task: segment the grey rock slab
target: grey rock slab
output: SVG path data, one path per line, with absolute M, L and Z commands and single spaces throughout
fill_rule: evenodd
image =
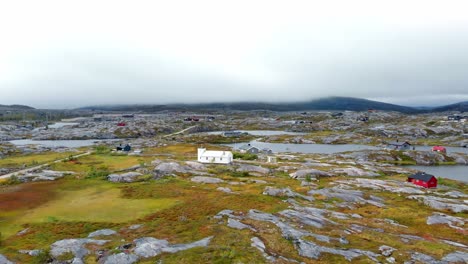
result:
M 218 187 L 217 190 L 220 191 L 231 194 L 235 193 L 229 188 L 225 187 Z
M 465 201 L 462 201 L 454 199 L 442 198 L 433 196 L 425 195 L 412 195 L 407 198 L 417 200 L 430 207 L 439 210 L 450 210 L 455 213 L 467 212 L 468 210 L 468 205 L 463 202 Z
M 44 251 L 40 250 L 36 249 L 37 250 L 19 250 L 18 252 L 22 254 L 26 254 L 32 256 L 37 256 L 43 252 Z
M 355 167 L 348 167 L 346 168 L 341 168 L 332 170 L 332 173 L 337 174 L 342 174 L 353 177 L 376 177 L 381 175 L 372 171 L 366 171 L 362 169 Z
M 89 254 L 88 250 L 84 246 L 87 244 L 92 244 L 103 245 L 110 241 L 106 240 L 84 239 L 65 239 L 54 242 L 51 246 L 50 254 L 54 257 L 60 256 L 66 253 L 71 253 L 77 258 L 81 258 Z
M 102 230 L 98 230 L 93 232 L 88 235 L 89 238 L 99 236 L 108 236 L 116 234 L 117 232 L 113 230 L 109 229 L 100 229 Z
M 213 184 L 222 183 L 225 181 L 223 180 L 218 178 L 203 176 L 194 176 L 196 177 L 192 177 L 191 180 L 192 182 L 203 183 Z
M 186 173 L 188 172 L 186 168 L 183 166 L 175 162 L 163 162 L 156 166 L 154 170 L 157 174 L 161 175 L 165 175 L 173 173 Z
M 235 170 L 242 172 L 248 172 L 264 174 L 268 174 L 270 173 L 270 169 L 261 167 L 261 166 L 252 165 L 248 164 L 242 164 Z
M 196 247 L 204 247 L 208 245 L 213 237 L 208 237 L 198 241 L 191 243 L 187 244 L 183 244 L 169 245 L 169 241 L 165 240 L 156 239 L 151 237 L 147 237 L 134 240 L 136 246 L 134 252 L 134 253 L 140 257 L 147 258 L 156 256 L 163 252 L 171 253 L 175 253 L 179 251 L 190 249 Z
M 210 237 L 205 238 L 198 241 L 187 244 L 178 244 L 163 248 L 163 252 L 173 253 L 177 253 L 175 252 L 186 250 L 197 247 L 204 247 L 208 246 L 211 241 L 213 237 L 214 236 L 210 236 Z
M 126 172 L 128 173 L 116 174 L 112 174 L 108 175 L 107 179 L 112 182 L 133 182 L 137 180 L 138 178 L 139 177 L 143 175 L 143 174 L 136 172 Z
M 0 264 L 14 264 L 14 262 L 9 261 L 6 257 L 1 254 L 0 255 Z
M 242 218 L 233 214 L 235 212 L 232 210 L 226 209 L 221 211 L 212 218 L 218 219 L 222 219 L 224 216 L 228 216 L 226 217 L 236 219 L 240 219 Z
M 276 188 L 271 186 L 267 186 L 264 190 L 263 194 L 265 195 L 283 197 L 288 197 L 292 198 L 297 197 L 310 201 L 312 201 L 315 199 L 312 197 L 303 195 L 292 191 L 289 187 L 287 188 Z
M 134 230 L 138 229 L 143 226 L 141 225 L 143 224 L 134 224 L 136 225 L 131 225 L 129 228 L 129 229 Z
M 440 213 L 432 213 L 434 214 L 428 217 L 426 222 L 428 225 L 441 224 L 447 224 L 449 227 L 457 229 L 464 229 L 461 227 L 463 227 L 465 223 L 465 219 L 460 217 L 456 217 Z
M 206 168 L 204 164 L 198 162 L 190 161 L 186 161 L 185 164 L 189 167 L 193 169 L 198 171 L 202 171 L 206 170 Z
M 253 231 L 257 231 L 249 225 L 243 223 L 235 219 L 229 218 L 227 223 L 228 227 L 229 227 L 241 230 L 245 229 L 249 229 Z
M 120 253 L 112 255 L 111 255 L 105 259 L 104 264 L 132 264 L 138 261 L 139 260 L 138 256 L 137 256 L 133 254 Z
M 468 263 L 468 254 L 467 252 L 457 251 L 452 253 L 451 253 L 443 257 L 442 260 L 443 261 L 450 263 Z
M 276 260 L 276 258 L 275 257 L 268 254 L 267 255 L 266 248 L 266 247 L 262 240 L 257 237 L 253 237 L 252 239 L 251 237 L 251 246 L 258 249 L 262 254 L 265 258 L 267 260 L 271 262 L 275 262 Z
M 379 247 L 379 250 L 383 256 L 388 257 L 392 255 L 392 254 L 396 249 L 392 247 L 385 245 L 383 245 Z
M 301 169 L 303 170 L 299 170 L 290 174 L 290 178 L 291 177 L 295 179 L 305 179 L 309 176 L 313 179 L 317 178 L 318 176 L 327 177 L 331 176 L 332 175 L 328 173 L 320 170 L 314 169 Z
M 134 242 L 136 246 L 134 250 L 134 253 L 140 257 L 146 258 L 153 257 L 161 253 L 162 252 L 162 248 L 165 247 L 169 246 L 169 242 L 166 240 L 162 240 L 150 237 L 143 237 L 145 238 L 141 238 L 134 240 Z

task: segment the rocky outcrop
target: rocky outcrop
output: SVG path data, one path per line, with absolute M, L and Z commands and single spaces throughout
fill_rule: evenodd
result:
M 290 174 L 290 177 L 297 179 L 305 179 L 309 177 L 312 179 L 315 179 L 319 177 L 327 177 L 331 176 L 331 174 L 320 170 L 312 169 L 301 169 L 303 170 L 299 170 Z
M 407 198 L 417 200 L 432 208 L 439 210 L 449 210 L 455 213 L 457 213 L 468 212 L 468 205 L 461 201 L 460 200 L 443 198 L 427 195 L 412 195 Z
M 372 171 L 366 171 L 362 169 L 355 167 L 349 166 L 351 167 L 344 168 L 340 168 L 332 170 L 332 173 L 337 174 L 338 174 L 355 177 L 372 177 L 381 176 L 377 173 Z
M 247 164 L 240 164 L 237 168 L 236 170 L 242 172 L 256 173 L 263 174 L 268 174 L 270 173 L 270 169 L 259 166 Z
M 167 240 L 156 239 L 151 237 L 144 237 L 146 238 L 141 238 L 134 240 L 135 246 L 134 253 L 140 257 L 147 258 L 156 256 L 164 252 L 171 253 L 175 253 L 179 251 L 190 249 L 196 247 L 207 247 L 213 237 L 208 237 L 198 241 L 192 243 L 186 244 L 180 244 L 170 245 Z
M 119 254 L 114 254 L 109 256 L 104 260 L 104 264 L 131 264 L 135 263 L 139 260 L 138 256 L 137 256 L 133 254 L 121 253 L 117 253 Z
M 6 257 L 1 254 L 0 255 L 0 264 L 14 264 L 13 262 L 9 261 Z
M 45 170 L 41 170 L 43 171 L 31 172 L 22 175 L 18 175 L 17 177 L 21 182 L 42 181 L 53 181 L 63 177 L 67 175 L 75 174 L 75 172 L 69 171 L 59 171 Z
M 218 178 L 203 176 L 194 176 L 196 177 L 192 177 L 191 180 L 193 182 L 202 183 L 213 184 L 222 183 L 225 181 L 223 180 Z
M 127 182 L 125 183 L 133 182 L 137 181 L 139 177 L 144 175 L 138 172 L 126 172 L 128 173 L 116 174 L 112 174 L 108 175 L 107 179 L 112 182 Z
M 288 197 L 290 198 L 297 197 L 310 201 L 315 200 L 311 197 L 307 196 L 294 192 L 289 188 L 274 188 L 276 187 L 267 186 L 264 191 L 263 194 L 265 195 L 281 197 Z
M 161 163 L 155 167 L 154 172 L 156 176 L 163 176 L 172 175 L 178 173 L 187 173 L 188 171 L 185 167 L 175 162 L 165 162 Z
M 66 253 L 70 253 L 74 255 L 75 258 L 80 259 L 89 254 L 89 250 L 84 245 L 90 244 L 103 245 L 110 241 L 106 240 L 84 239 L 65 239 L 54 242 L 51 246 L 50 254 L 54 257 L 58 257 Z
M 110 236 L 116 234 L 117 234 L 117 232 L 111 229 L 102 229 L 93 232 L 88 235 L 89 238 L 100 236 Z

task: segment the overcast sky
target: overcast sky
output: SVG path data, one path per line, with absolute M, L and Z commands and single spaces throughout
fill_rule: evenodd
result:
M 67 108 L 99 104 L 196 102 L 233 101 L 299 101 L 328 96 L 353 96 L 409 105 L 437 105 L 468 100 L 468 1 L 393 0 L 389 1 L 366 0 L 280 1 L 239 1 L 205 0 L 189 1 L 63 1 L 26 1 L 17 0 L 0 2 L 0 104 L 25 104 L 43 108 Z

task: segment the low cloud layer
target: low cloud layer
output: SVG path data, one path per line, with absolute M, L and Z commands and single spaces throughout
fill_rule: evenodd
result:
M 0 45 L 0 104 L 20 103 L 40 107 L 64 108 L 100 104 L 145 103 L 155 104 L 181 102 L 186 103 L 252 101 L 302 101 L 325 96 L 349 96 L 367 98 L 408 105 L 437 105 L 468 100 L 468 18 L 464 12 L 468 7 L 464 1 L 394 1 L 385 4 L 371 0 L 346 3 L 342 1 L 328 1 L 320 4 L 309 1 L 238 1 L 228 4 L 223 1 L 165 1 L 171 3 L 102 1 L 82 1 L 72 4 L 61 1 L 42 1 L 35 4 L 18 1 L 0 4 L 0 27 L 2 34 Z

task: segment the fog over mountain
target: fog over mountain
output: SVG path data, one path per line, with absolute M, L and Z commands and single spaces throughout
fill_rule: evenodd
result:
M 233 2 L 219 1 L 83 1 L 75 2 L 46 0 L 42 1 L 7 1 L 0 3 L 0 30 L 2 37 L 0 44 L 0 104 L 24 104 L 42 108 L 72 108 L 89 105 L 110 104 L 150 104 L 228 102 L 278 102 L 301 101 L 330 96 L 351 96 L 410 106 L 444 105 L 468 100 L 468 21 L 466 1 L 396 1 L 386 2 L 366 0 L 348 1 L 237 1 Z

